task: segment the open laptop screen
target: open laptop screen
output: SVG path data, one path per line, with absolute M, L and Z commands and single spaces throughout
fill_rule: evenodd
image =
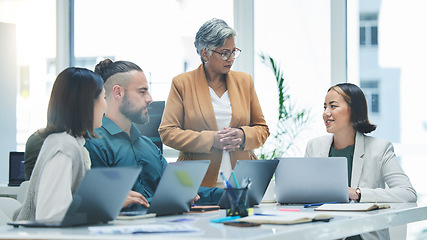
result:
M 251 181 L 251 186 L 248 193 L 248 201 L 247 205 L 250 207 L 260 204 L 262 199 L 279 162 L 279 160 L 238 160 L 235 166 L 234 171 L 237 181 L 241 183 L 244 178 L 249 178 Z M 220 200 L 218 205 L 222 208 L 229 208 L 230 206 L 228 199 L 224 193 Z M 235 182 L 230 175 L 229 182 L 233 187 L 236 187 Z
M 24 169 L 24 152 L 10 152 L 9 161 L 9 186 L 19 186 L 24 180 L 25 182 Z
M 348 202 L 348 178 L 347 159 L 344 157 L 334 157 L 312 158 L 281 158 L 275 173 L 276 189 L 276 194 L 277 202 L 284 204 L 319 203 L 322 202 Z

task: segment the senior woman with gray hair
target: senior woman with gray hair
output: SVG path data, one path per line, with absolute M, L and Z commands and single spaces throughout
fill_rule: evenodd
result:
M 269 130 L 264 118 L 255 90 L 253 79 L 249 74 L 230 70 L 235 60 L 242 51 L 235 46 L 236 31 L 227 25 L 225 21 L 218 19 L 211 19 L 202 25 L 196 35 L 195 46 L 201 58 L 202 64 L 195 70 L 176 76 L 173 80 L 160 127 L 159 132 L 163 143 L 180 151 L 178 161 L 197 160 L 209 159 L 211 162 L 202 184 L 205 187 L 213 187 L 222 182 L 222 178 L 218 176 L 222 170 L 226 178 L 231 174 L 237 160 L 249 160 L 256 159 L 253 150 L 263 145 L 269 135 Z

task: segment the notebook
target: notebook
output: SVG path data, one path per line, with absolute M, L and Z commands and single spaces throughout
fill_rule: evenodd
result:
M 322 214 L 311 212 L 284 212 L 272 211 L 268 211 L 260 214 L 256 214 L 236 220 L 237 221 L 250 222 L 254 223 L 269 224 L 279 224 L 284 225 L 297 224 L 311 222 L 322 221 L 327 222 L 334 217 L 328 214 Z
M 277 202 L 284 204 L 319 203 L 320 202 L 349 202 L 348 189 L 348 178 L 347 159 L 344 157 L 327 157 L 323 158 L 281 158 L 275 173 L 275 186 Z
M 86 225 L 100 223 L 106 223 L 116 218 L 122 207 L 125 200 L 136 180 L 141 170 L 139 167 L 115 167 L 111 168 L 95 168 L 88 170 L 78 188 L 73 196 L 73 199 L 63 219 L 59 221 L 18 221 L 7 223 L 16 227 L 20 226 L 35 227 L 66 227 L 80 225 Z
M 196 161 L 182 161 L 169 163 L 166 167 L 151 201 L 149 209 L 122 212 L 121 214 L 138 216 L 138 215 L 155 213 L 158 216 L 165 215 L 180 214 L 185 212 L 189 212 L 192 201 L 196 195 L 203 179 L 210 164 L 210 160 L 200 160 Z
M 234 172 L 237 180 L 240 185 L 244 178 L 250 178 L 251 182 L 250 187 L 248 191 L 248 199 L 247 206 L 250 207 L 260 204 L 261 201 L 273 175 L 280 160 L 238 160 L 234 168 Z M 218 205 L 222 208 L 230 208 L 229 200 L 228 199 L 224 192 L 220 200 Z M 229 182 L 233 187 L 236 187 L 235 183 L 232 177 L 230 175 Z
M 24 180 L 25 182 L 24 167 L 24 152 L 10 152 L 9 157 L 9 181 L 8 186 L 20 186 L 20 185 Z
M 364 211 L 369 211 L 373 210 L 390 208 L 390 205 L 386 204 L 368 203 L 347 203 L 345 204 L 324 204 L 314 209 L 316 211 L 359 211 L 357 212 Z

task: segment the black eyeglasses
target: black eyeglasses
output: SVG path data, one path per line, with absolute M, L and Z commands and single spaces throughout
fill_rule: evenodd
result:
M 220 54 L 222 59 L 223 60 L 225 61 L 229 59 L 232 54 L 234 59 L 238 58 L 241 52 L 241 50 L 237 48 L 234 48 L 233 51 L 229 52 L 229 51 L 224 52 L 220 52 L 213 50 L 211 51 L 219 54 Z

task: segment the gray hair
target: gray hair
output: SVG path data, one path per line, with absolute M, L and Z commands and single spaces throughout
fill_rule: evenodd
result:
M 205 22 L 198 31 L 196 35 L 194 44 L 196 48 L 198 54 L 200 55 L 202 62 L 205 62 L 201 54 L 201 50 L 204 49 L 210 51 L 215 49 L 219 47 L 223 46 L 227 38 L 236 36 L 235 30 L 228 26 L 224 20 L 214 18 Z M 210 55 L 213 52 L 209 52 Z

